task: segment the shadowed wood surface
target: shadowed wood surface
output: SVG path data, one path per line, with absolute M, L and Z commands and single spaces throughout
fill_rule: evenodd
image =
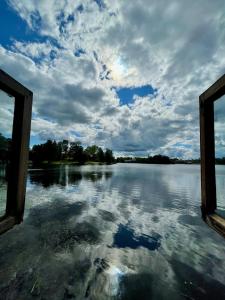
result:
M 16 219 L 13 217 L 11 216 L 7 216 L 9 217 L 3 217 L 1 221 L 0 219 L 0 234 L 1 234 L 12 228 L 16 223 Z

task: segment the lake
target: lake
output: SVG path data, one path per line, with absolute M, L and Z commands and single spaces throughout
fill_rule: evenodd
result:
M 117 164 L 108 166 L 60 166 L 45 170 L 39 169 L 29 170 L 27 183 L 26 206 L 24 222 L 6 233 L 0 236 L 0 299 L 43 299 L 141 299 L 213 299 L 225 299 L 225 240 L 202 221 L 200 207 L 200 165 L 159 165 Z M 219 166 L 220 177 L 218 195 L 222 200 L 225 180 L 225 166 Z M 222 203 L 219 209 L 223 209 Z

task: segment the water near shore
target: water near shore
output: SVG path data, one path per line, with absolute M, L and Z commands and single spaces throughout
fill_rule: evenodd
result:
M 200 206 L 200 167 L 196 165 L 154 165 L 118 164 L 110 166 L 60 166 L 46 170 L 30 170 L 27 185 L 27 193 L 25 217 L 23 223 L 0 237 L 0 299 L 61 299 L 193 299 L 202 299 L 225 299 L 225 240 L 205 224 L 201 219 Z M 221 172 L 225 179 L 225 167 L 220 166 Z M 223 183 L 217 192 L 222 195 Z

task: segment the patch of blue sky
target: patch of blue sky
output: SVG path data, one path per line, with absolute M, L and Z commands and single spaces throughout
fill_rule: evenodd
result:
M 173 151 L 173 155 L 171 157 L 180 159 L 183 158 L 183 151 L 178 149 L 175 151 Z
M 224 147 L 217 147 L 217 146 L 216 144 L 215 151 L 215 157 L 217 158 L 221 158 L 225 157 L 225 152 L 224 149 L 225 151 Z
M 93 54 L 96 61 L 99 62 L 99 59 L 97 54 L 96 51 L 93 51 Z
M 35 33 L 30 30 L 26 22 L 19 17 L 13 9 L 8 6 L 5 0 L 1 0 L 3 1 L 0 1 L 0 29 L 1 27 L 0 36 L 0 43 L 5 47 L 9 46 L 11 45 L 13 40 L 15 39 L 22 40 L 20 39 L 26 40 L 31 39 Z
M 84 8 L 83 4 L 81 4 L 77 7 L 77 12 L 78 10 L 81 14 L 84 10 Z
M 119 96 L 120 101 L 120 105 L 128 105 L 134 103 L 135 99 L 135 96 L 144 97 L 150 95 L 155 95 L 157 91 L 157 89 L 155 89 L 150 85 L 145 85 L 143 86 L 131 88 L 115 88 L 118 98 Z
M 11 139 L 12 137 L 12 133 L 8 133 L 3 131 L 3 132 L 0 133 L 6 138 Z
M 32 120 L 38 118 L 38 113 L 37 113 L 33 111 L 32 112 Z
M 84 49 L 80 48 L 76 49 L 76 50 L 74 54 L 76 57 L 80 57 L 82 55 L 86 53 Z
M 65 16 L 65 14 L 62 10 L 58 16 L 57 19 L 59 23 L 59 29 L 61 34 L 64 34 L 66 32 L 66 28 L 69 23 L 73 23 L 75 21 L 75 17 L 73 13 L 67 16 Z
M 101 125 L 98 123 L 94 124 L 91 124 L 90 127 L 93 128 L 98 129 L 102 129 L 102 125 Z
M 74 14 L 69 14 L 67 18 L 67 22 L 74 22 L 75 21 L 75 17 Z
M 165 102 L 166 107 L 167 106 L 168 107 L 172 106 L 172 101 L 168 100 Z
M 38 11 L 36 11 L 32 13 L 30 17 L 31 17 L 31 20 L 32 26 L 36 32 L 37 31 L 40 29 L 42 20 L 41 21 L 41 17 Z
M 51 50 L 49 55 L 51 60 L 55 59 L 57 56 L 57 52 L 55 50 Z
M 44 142 L 42 139 L 40 139 L 39 135 L 31 135 L 30 140 L 30 148 L 34 147 L 32 146 L 35 145 L 40 144 Z
M 6 0 L 1 0 L 0 3 L 0 44 L 7 49 L 11 47 L 14 41 L 17 40 L 23 42 L 38 42 L 43 43 L 49 41 L 53 45 L 58 48 L 62 49 L 57 40 L 49 36 L 43 36 L 38 33 L 38 29 L 41 23 L 41 18 L 38 13 L 34 13 L 31 18 L 32 18 L 32 23 L 34 30 L 31 29 L 26 22 L 26 21 L 19 17 L 19 15 L 8 5 Z
M 80 132 L 73 130 L 72 131 L 71 129 L 70 134 L 73 135 L 78 138 L 82 138 L 83 136 Z
M 109 16 L 112 17 L 116 16 L 116 13 L 115 12 L 111 12 L 110 11 Z
M 183 143 L 177 142 L 179 143 L 175 143 L 173 146 L 187 149 L 191 149 L 192 147 L 192 145 L 190 144 Z
M 106 8 L 106 6 L 103 0 L 94 0 L 94 3 L 95 1 L 98 6 L 100 11 L 101 10 L 102 10 Z

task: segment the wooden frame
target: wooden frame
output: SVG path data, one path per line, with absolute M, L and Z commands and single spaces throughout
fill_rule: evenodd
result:
M 6 231 L 22 221 L 23 217 L 25 202 L 26 181 L 27 173 L 27 167 L 29 151 L 29 143 L 32 108 L 32 101 L 33 95 L 31 91 L 26 88 L 10 76 L 0 69 L 0 89 L 7 93 L 15 98 L 15 103 L 13 124 L 12 137 L 12 151 L 11 166 L 9 171 L 9 175 L 7 191 L 6 208 L 5 215 L 0 218 L 0 234 Z
M 221 216 L 217 215 L 215 211 L 217 206 L 216 193 L 215 163 L 215 148 L 214 125 L 214 102 L 220 98 L 225 94 L 225 75 L 224 75 L 217 81 L 199 97 L 200 115 L 200 139 L 201 161 L 201 186 L 202 208 L 202 214 L 205 221 L 212 227 L 221 234 L 225 237 L 225 221 Z

